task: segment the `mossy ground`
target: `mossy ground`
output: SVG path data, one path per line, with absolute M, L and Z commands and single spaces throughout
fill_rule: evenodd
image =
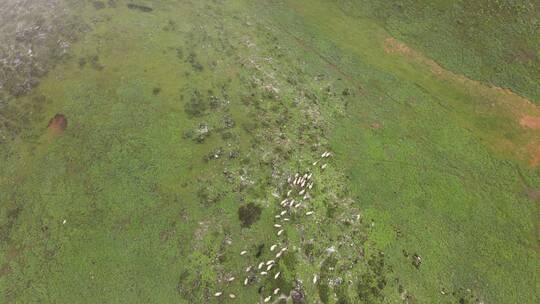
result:
M 538 193 L 540 174 L 533 162 L 540 137 L 538 131 L 518 125 L 523 114 L 540 116 L 540 109 L 520 96 L 463 76 L 460 65 L 449 71 L 393 38 L 377 21 L 343 9 L 343 1 L 234 1 L 142 1 L 129 8 L 124 1 L 90 1 L 72 11 L 91 28 L 70 50 L 69 57 L 41 79 L 40 85 L 10 108 L 12 126 L 17 126 L 17 134 L 3 145 L 0 172 L 0 287 L 4 302 L 31 303 L 185 303 L 258 302 L 278 286 L 285 295 L 295 287 L 305 294 L 307 303 L 469 303 L 535 303 L 538 295 Z M 316 182 L 309 205 L 315 216 L 294 215 L 280 238 L 272 226 L 290 174 L 312 170 Z M 282 271 L 279 280 L 253 276 L 248 287 L 242 286 L 246 267 L 273 256 L 268 247 L 277 242 L 290 248 L 274 271 Z M 68 119 L 66 130 L 51 132 L 46 125 L 58 112 Z M 334 152 L 327 169 L 311 165 L 326 149 Z M 525 82 L 515 87 L 535 98 L 534 88 Z M 218 289 L 226 293 L 221 299 L 212 297 Z

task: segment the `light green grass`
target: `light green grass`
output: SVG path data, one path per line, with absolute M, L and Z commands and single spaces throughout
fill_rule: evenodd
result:
M 287 294 L 300 279 L 309 303 L 398 303 L 406 295 L 409 302 L 438 303 L 472 302 L 477 298 L 487 303 L 534 303 L 537 296 L 538 242 L 534 223 L 538 221 L 537 203 L 526 197 L 523 190 L 540 184 L 539 170 L 528 167 L 521 154 L 494 146 L 503 131 L 512 143 L 520 146 L 538 134 L 523 130 L 498 106 L 482 112 L 489 99 L 481 82 L 460 86 L 453 77 L 437 78 L 421 61 L 385 51 L 386 32 L 377 22 L 344 14 L 336 3 L 320 1 L 247 2 L 239 1 L 146 2 L 155 9 L 147 13 L 127 9 L 121 0 L 116 7 L 96 10 L 89 4 L 76 11 L 92 28 L 71 50 L 71 57 L 48 74 L 31 96 L 20 98 L 20 105 L 31 104 L 34 96 L 44 96 L 42 110 L 32 116 L 34 122 L 23 127 L 21 136 L 4 147 L 0 172 L 0 229 L 1 235 L 0 267 L 9 266 L 9 272 L 0 277 L 2 301 L 18 303 L 254 303 L 279 286 Z M 289 174 L 307 168 L 314 171 L 316 184 L 309 210 L 315 210 L 314 217 L 293 216 L 283 239 L 277 238 L 273 226 L 279 200 L 272 193 L 284 194 L 283 182 Z M 265 245 L 261 259 L 271 259 L 270 246 L 278 241 L 290 250 L 277 267 L 282 273 L 281 280 L 261 279 L 246 287 L 242 286 L 246 266 L 260 262 L 253 255 L 261 243 Z M 241 228 L 237 209 L 250 201 L 261 207 L 260 219 L 248 228 Z M 46 129 L 48 120 L 58 112 L 69 119 L 66 132 L 56 136 Z M 324 172 L 310 165 L 328 147 L 335 155 Z M 211 135 L 198 144 L 195 133 L 202 122 L 209 126 Z M 78 60 L 99 54 L 100 71 L 87 62 L 81 69 Z M 424 259 L 419 269 L 414 269 L 410 257 L 415 252 Z M 236 300 L 211 296 L 218 290 L 236 294 Z M 219 148 L 224 152 L 218 159 L 204 160 Z M 343 284 L 334 288 L 328 280 L 343 279 Z M 238 278 L 230 284 L 222 282 L 228 274 Z M 315 273 L 322 278 L 317 286 L 310 283 Z M 280 90 L 276 95 L 264 88 L 270 84 Z M 324 252 L 333 245 L 338 250 L 334 255 Z M 235 121 L 234 127 L 226 127 L 227 118 Z M 239 257 L 242 250 L 249 250 L 247 257 Z M 227 156 L 237 150 L 238 158 Z

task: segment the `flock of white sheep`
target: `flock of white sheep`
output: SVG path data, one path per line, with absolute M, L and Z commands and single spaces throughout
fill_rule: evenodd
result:
M 302 209 L 307 210 L 304 205 L 311 197 L 309 191 L 314 187 L 313 173 L 309 170 L 303 174 L 301 173 L 296 173 L 292 176 L 288 177 L 287 182 L 289 189 L 286 193 L 284 199 L 279 203 L 281 210 L 275 216 L 275 222 L 273 226 L 277 231 L 276 233 L 277 237 L 284 237 L 285 227 L 290 220 L 288 216 L 294 213 L 299 214 L 304 214 L 307 216 L 313 215 L 314 211 L 310 210 L 304 213 Z M 253 279 L 255 275 L 272 277 L 276 281 L 280 276 L 282 272 L 278 271 L 272 275 L 271 272 L 275 267 L 283 255 L 287 253 L 288 247 L 283 247 L 278 250 L 279 244 L 274 244 L 270 247 L 270 251 L 275 254 L 275 258 L 267 261 L 262 261 L 257 265 L 250 265 L 245 268 L 246 276 L 243 283 L 246 287 Z M 270 302 L 272 298 L 279 294 L 281 288 L 276 288 L 268 296 L 263 299 L 264 304 Z M 332 156 L 331 152 L 327 151 L 321 154 L 320 159 L 312 163 L 313 166 L 318 166 L 319 162 Z M 216 297 L 224 296 L 224 291 L 218 291 L 213 294 Z M 317 284 L 318 276 L 315 274 L 313 278 L 313 284 Z M 326 163 L 320 165 L 320 169 L 323 170 L 329 165 Z M 229 293 L 228 297 L 232 299 L 236 298 L 235 293 Z M 235 277 L 229 277 L 226 281 L 229 283 L 235 280 Z M 241 257 L 245 255 L 249 252 L 245 250 L 240 252 Z

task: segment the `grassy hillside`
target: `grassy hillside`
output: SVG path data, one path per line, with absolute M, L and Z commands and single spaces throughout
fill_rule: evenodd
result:
M 71 48 L 67 57 L 41 80 L 39 86 L 2 109 L 9 121 L 5 130 L 17 129 L 1 148 L 0 185 L 0 303 L 257 303 L 374 303 L 535 303 L 538 296 L 540 133 L 530 122 L 540 117 L 540 109 L 533 102 L 513 92 L 491 87 L 486 78 L 477 77 L 460 65 L 451 68 L 424 49 L 397 36 L 367 9 L 346 2 L 310 1 L 90 1 L 69 11 L 89 29 Z M 308 198 L 287 180 L 297 173 L 313 175 Z M 288 209 L 280 205 L 289 192 L 302 205 Z M 524 81 L 515 90 L 534 97 L 534 85 Z M 503 83 L 514 70 L 495 76 Z M 327 158 L 320 157 L 327 150 L 333 154 Z
M 474 1 L 419 1 L 415 0 L 393 1 L 348 0 L 335 0 L 343 12 L 349 16 L 369 18 L 375 21 L 392 35 L 432 58 L 448 69 L 492 85 L 511 89 L 539 104 L 540 100 L 540 86 L 537 81 L 540 77 L 540 39 L 539 20 L 540 6 L 537 1 L 492 1 L 488 0 Z

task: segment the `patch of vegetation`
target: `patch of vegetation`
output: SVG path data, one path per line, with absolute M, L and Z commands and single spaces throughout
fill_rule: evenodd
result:
M 239 207 L 238 212 L 238 217 L 241 222 L 241 226 L 245 228 L 249 228 L 251 225 L 259 220 L 261 214 L 262 208 L 253 203 L 249 203 L 247 204 Z M 260 255 L 260 251 L 259 249 L 257 255 L 261 256 Z

